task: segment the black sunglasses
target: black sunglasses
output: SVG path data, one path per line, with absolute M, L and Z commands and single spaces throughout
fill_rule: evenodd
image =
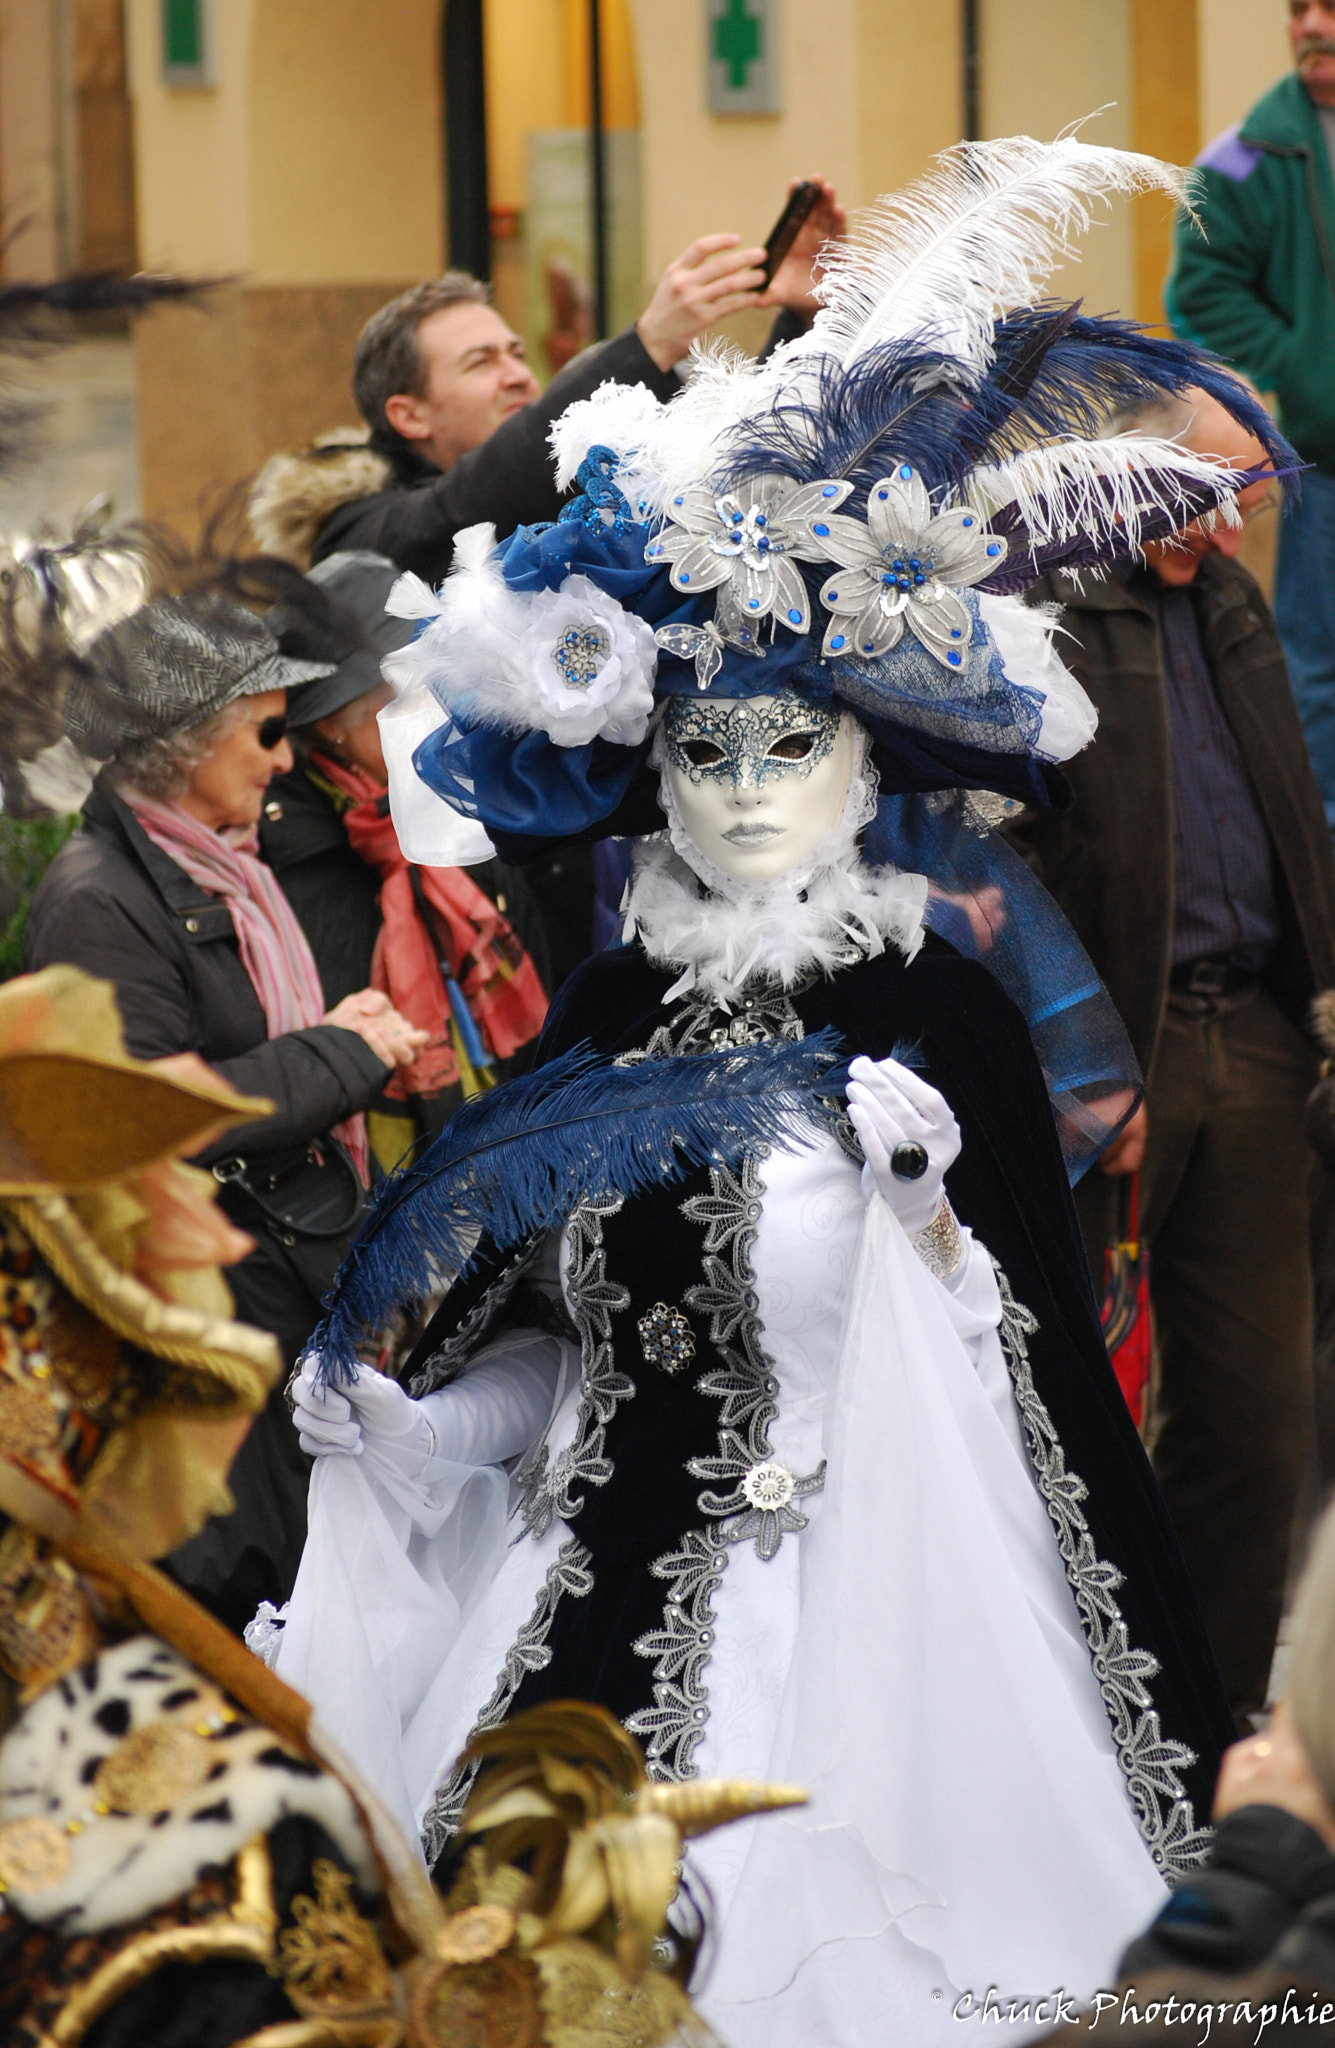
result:
M 287 733 L 288 723 L 286 714 L 275 714 L 259 722 L 255 729 L 256 736 L 259 746 L 266 751 L 272 751 L 282 742 Z

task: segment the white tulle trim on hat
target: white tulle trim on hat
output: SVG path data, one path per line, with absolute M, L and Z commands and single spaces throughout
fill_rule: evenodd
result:
M 1007 680 L 1018 688 L 1042 696 L 1041 724 L 1033 749 L 1038 758 L 1055 763 L 1064 762 L 1083 749 L 1095 735 L 1098 719 L 1096 708 L 1075 676 L 1064 665 L 1052 644 L 1057 625 L 1057 608 L 1026 605 L 1016 597 L 979 593 L 980 618 L 999 655 Z

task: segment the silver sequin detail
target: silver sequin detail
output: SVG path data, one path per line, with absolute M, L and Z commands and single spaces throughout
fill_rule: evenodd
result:
M 671 584 L 689 596 L 717 589 L 715 619 L 724 639 L 732 642 L 743 622 L 752 632 L 768 617 L 799 634 L 810 630 L 810 597 L 796 562 L 827 559 L 831 517 L 854 488 L 848 482 L 827 480 L 802 485 L 774 475 L 752 477 L 726 492 L 701 483 L 675 496 L 666 507 L 666 523 L 645 548 L 646 562 L 671 566 Z
M 963 1241 L 957 1220 L 948 1200 L 943 1199 L 936 1215 L 926 1227 L 910 1234 L 910 1243 L 929 1273 L 944 1282 L 956 1272 L 963 1257 Z
M 1214 1831 L 1196 1826 L 1193 1806 L 1179 1774 L 1197 1760 L 1191 1748 L 1163 1736 L 1148 1684 L 1161 1669 L 1156 1657 L 1131 1648 L 1126 1623 L 1114 1597 L 1124 1578 L 1114 1564 L 1098 1557 L 1081 1503 L 1089 1492 L 1084 1482 L 1068 1468 L 1050 1414 L 1034 1388 L 1027 1341 L 1039 1326 L 1030 1309 L 1016 1301 L 1005 1274 L 992 1260 L 1002 1301 L 1001 1337 L 1036 1483 L 1047 1507 L 1109 1717 L 1117 1755 L 1139 1823 L 1155 1863 L 1170 1881 L 1183 1875 L 1208 1855 Z
M 997 573 L 1008 550 L 1004 538 L 988 531 L 979 512 L 965 505 L 935 514 L 927 489 L 912 464 L 902 462 L 868 491 L 865 523 L 842 515 L 829 519 L 828 555 L 841 566 L 821 586 L 821 603 L 833 614 L 821 646 L 824 656 L 878 658 L 897 646 L 907 625 L 922 646 L 944 666 L 963 676 L 969 664 L 973 617 L 957 592 Z
M 619 1402 L 634 1395 L 634 1382 L 614 1370 L 610 1314 L 629 1305 L 629 1293 L 607 1281 L 602 1234 L 604 1218 L 620 1211 L 621 1198 L 583 1203 L 570 1217 L 567 1283 L 572 1315 L 582 1348 L 582 1394 L 573 1444 L 548 1467 L 547 1445 L 519 1476 L 526 1532 L 536 1540 L 546 1534 L 555 1518 L 569 1520 L 578 1514 L 582 1501 L 571 1497 L 569 1489 L 576 1480 L 601 1486 L 611 1477 L 613 1466 L 604 1454 L 605 1432 Z M 475 1723 L 473 1733 L 501 1724 L 525 1676 L 550 1663 L 549 1637 L 561 1596 L 586 1597 L 593 1587 L 592 1556 L 572 1534 L 550 1568 L 534 1610 L 508 1654 L 494 1690 Z M 425 1819 L 423 1841 L 429 1863 L 435 1861 L 455 1831 L 477 1767 L 459 1768 L 441 1789 Z
M 683 1538 L 679 1549 L 654 1561 L 653 1575 L 670 1583 L 662 1627 L 643 1635 L 634 1645 L 637 1654 L 654 1660 L 653 1688 L 654 1706 L 632 1715 L 625 1725 L 644 1745 L 649 1776 L 660 1782 L 679 1782 L 697 1775 L 695 1754 L 708 1722 L 708 1692 L 704 1676 L 714 1646 L 713 1601 L 728 1561 L 728 1550 L 710 1533 L 692 1529 Z
M 646 1363 L 672 1375 L 682 1372 L 695 1357 L 696 1345 L 689 1321 L 679 1310 L 659 1301 L 636 1323 L 642 1352 Z
M 599 625 L 569 627 L 562 633 L 551 653 L 551 659 L 567 687 L 585 692 L 596 679 L 609 656 L 611 645 L 609 634 Z
M 540 1232 L 520 1249 L 464 1316 L 455 1330 L 435 1348 L 411 1382 L 409 1391 L 415 1400 L 448 1384 L 458 1377 L 474 1351 L 478 1349 L 493 1328 L 520 1280 L 532 1265 L 542 1248 L 543 1238 Z
M 569 1250 L 567 1285 L 573 1320 L 582 1345 L 581 1396 L 573 1442 L 552 1460 L 546 1441 L 517 1476 L 527 1534 L 536 1539 L 543 1537 L 554 1519 L 570 1521 L 579 1513 L 583 1500 L 571 1494 L 574 1485 L 606 1485 L 614 1467 L 605 1453 L 606 1430 L 621 1402 L 634 1396 L 634 1380 L 616 1370 L 611 1315 L 630 1306 L 628 1290 L 607 1279 L 602 1233 L 603 1219 L 620 1211 L 622 1198 L 582 1203 L 573 1213 L 568 1226 Z
M 526 1675 L 546 1668 L 552 1659 L 548 1639 L 561 1597 L 586 1597 L 593 1588 L 590 1553 L 572 1536 L 567 1541 L 550 1567 L 533 1612 L 509 1652 L 492 1695 L 476 1719 L 470 1737 L 502 1724 Z M 423 1821 L 422 1843 L 428 1866 L 434 1865 L 458 1829 L 460 1818 L 478 1768 L 476 1762 L 459 1766 L 439 1790 Z
M 713 1599 L 731 1547 L 752 1540 L 761 1559 L 773 1558 L 785 1536 L 808 1526 L 796 1501 L 823 1488 L 826 1464 L 810 1475 L 794 1476 L 774 1458 L 767 1433 L 778 1412 L 779 1381 L 763 1347 L 751 1256 L 764 1190 L 755 1158 L 744 1158 L 739 1171 L 710 1169 L 710 1192 L 683 1202 L 683 1215 L 705 1226 L 704 1282 L 687 1290 L 686 1305 L 709 1318 L 709 1336 L 720 1362 L 697 1382 L 699 1390 L 721 1400 L 718 1455 L 688 1461 L 690 1474 L 715 1483 L 698 1497 L 698 1508 L 713 1526 L 687 1532 L 678 1550 L 654 1562 L 654 1575 L 670 1582 L 663 1626 L 635 1642 L 636 1654 L 654 1659 L 653 1706 L 630 1717 L 626 1726 L 644 1742 L 651 1773 L 661 1779 L 678 1780 L 695 1775 L 694 1753 L 709 1717 L 705 1674 L 713 1644 Z
M 705 781 L 727 783 L 739 788 L 763 787 L 766 781 L 786 774 L 804 779 L 831 753 L 839 727 L 841 713 L 787 691 L 762 703 L 674 698 L 670 701 L 664 728 L 668 757 L 673 767 L 697 786 Z M 771 751 L 778 743 L 799 736 L 811 736 L 810 749 L 798 759 L 785 758 Z M 715 750 L 718 758 L 702 760 L 693 759 L 690 749 Z

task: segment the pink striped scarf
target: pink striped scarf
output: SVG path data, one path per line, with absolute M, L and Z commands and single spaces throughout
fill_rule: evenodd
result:
M 201 888 L 226 900 L 237 936 L 241 960 L 263 1006 L 270 1039 L 321 1023 L 326 1008 L 311 948 L 286 897 L 270 869 L 257 857 L 258 835 L 255 828 L 229 837 L 204 825 L 174 803 L 162 803 L 127 788 L 121 792 L 151 840 Z M 336 1126 L 333 1134 L 349 1148 L 365 1183 L 367 1176 L 366 1120 L 360 1113 Z

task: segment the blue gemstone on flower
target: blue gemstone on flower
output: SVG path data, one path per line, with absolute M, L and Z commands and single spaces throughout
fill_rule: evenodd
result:
M 677 496 L 674 500 L 674 504 L 680 507 L 684 502 L 684 498 L 681 496 Z
M 833 636 L 830 643 L 832 649 L 840 649 L 845 643 L 845 637 L 842 634 Z
M 731 515 L 731 520 L 734 525 L 739 525 L 743 523 L 743 513 L 739 510 L 735 510 Z
M 864 651 L 870 654 L 874 651 L 874 642 L 868 642 L 864 644 Z
M 827 484 L 823 486 L 822 495 L 828 499 L 837 495 L 838 489 L 836 485 Z
M 888 499 L 888 491 L 882 488 L 878 493 L 878 497 L 881 501 Z
M 767 517 L 762 513 L 757 513 L 755 521 L 757 527 L 763 529 L 767 524 Z
M 953 665 L 959 665 L 961 660 L 961 656 L 959 652 L 954 650 L 950 650 L 947 655 L 948 661 Z
M 952 638 L 958 639 L 961 635 L 960 628 L 951 628 Z
M 796 609 L 790 609 L 788 613 L 788 618 L 790 622 L 796 625 L 801 623 L 801 612 Z
M 970 528 L 974 523 L 973 518 L 965 516 L 961 524 L 966 528 Z
M 905 464 L 901 466 L 899 473 L 901 478 L 907 480 L 913 476 L 913 471 L 910 465 Z
M 758 610 L 760 603 L 759 599 L 755 598 L 749 599 L 749 608 Z
M 994 543 L 987 547 L 986 552 L 989 557 L 995 557 L 1000 553 L 1000 549 L 999 545 Z
M 830 589 L 826 595 L 826 601 L 832 603 L 837 600 L 839 595 L 838 591 L 834 589 Z
M 824 537 L 828 537 L 830 529 L 827 524 L 821 523 L 814 523 L 812 530 L 817 536 Z
M 687 584 L 690 580 L 690 576 L 688 572 L 679 572 L 679 580 L 681 584 Z

